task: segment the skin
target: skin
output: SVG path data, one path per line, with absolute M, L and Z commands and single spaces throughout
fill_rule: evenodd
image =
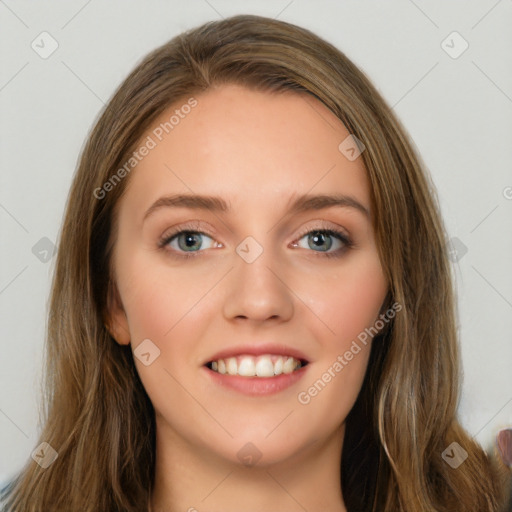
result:
M 350 162 L 337 147 L 350 134 L 329 109 L 310 95 L 296 93 L 272 94 L 229 84 L 213 88 L 195 96 L 199 104 L 131 171 L 128 187 L 119 204 L 118 230 L 113 257 L 118 298 L 111 310 L 111 331 L 118 344 L 131 344 L 133 351 L 146 338 L 160 349 L 160 354 L 148 367 L 134 357 L 141 380 L 155 408 L 157 431 L 157 458 L 152 510 L 196 511 L 346 511 L 340 487 L 340 468 L 345 420 L 356 399 L 366 371 L 371 341 L 307 404 L 299 403 L 297 394 L 308 389 L 344 353 L 363 330 L 375 324 L 388 289 L 376 247 L 371 220 L 370 188 L 362 157 Z M 303 378 L 289 388 L 271 396 L 248 396 L 209 382 L 202 365 L 220 351 L 240 344 L 269 342 L 296 347 L 310 360 Z M 221 196 L 232 208 L 228 213 L 170 207 L 158 208 L 143 221 L 144 214 L 159 197 L 179 193 Z M 349 194 L 369 210 L 369 218 L 353 207 L 333 207 L 288 215 L 288 205 L 300 194 Z M 159 249 L 159 239 L 181 229 L 204 232 L 189 260 L 177 255 L 187 254 L 183 235 Z M 328 237 L 316 247 L 309 231 L 328 228 L 337 230 L 350 237 L 354 244 L 336 257 L 326 257 L 345 245 L 335 237 Z M 254 262 L 248 263 L 237 254 L 236 248 L 248 235 L 254 238 L 264 251 Z M 249 442 L 258 448 L 261 457 L 254 466 L 245 466 L 236 454 Z M 154 125 L 166 120 L 185 100 L 173 106 Z

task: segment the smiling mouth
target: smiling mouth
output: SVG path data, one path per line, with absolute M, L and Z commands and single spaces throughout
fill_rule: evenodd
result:
M 286 356 L 270 354 L 256 356 L 250 355 L 240 355 L 212 361 L 208 362 L 205 366 L 211 370 L 220 374 L 247 377 L 260 377 L 265 378 L 272 377 L 284 374 L 290 374 L 307 365 L 309 362 L 290 356 Z

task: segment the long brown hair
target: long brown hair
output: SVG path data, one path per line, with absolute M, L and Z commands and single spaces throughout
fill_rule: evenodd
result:
M 362 154 L 370 181 L 374 228 L 382 266 L 390 284 L 389 303 L 398 302 L 403 308 L 373 344 L 369 366 L 358 400 L 348 417 L 341 466 L 343 496 L 349 512 L 498 511 L 501 498 L 500 475 L 493 461 L 460 426 L 455 417 L 459 390 L 459 357 L 455 324 L 456 315 L 450 263 L 447 257 L 446 234 L 441 220 L 435 190 L 399 121 L 363 73 L 338 49 L 307 30 L 285 22 L 252 15 L 241 15 L 206 24 L 177 36 L 148 55 L 121 84 L 95 124 L 82 153 L 69 196 L 60 238 L 48 319 L 43 427 L 39 442 L 46 442 L 58 452 L 58 458 L 45 470 L 30 459 L 6 491 L 6 510 L 14 512 L 82 511 L 87 512 L 146 511 L 153 484 L 155 455 L 155 413 L 136 371 L 130 346 L 115 344 L 107 329 L 109 298 L 115 287 L 110 255 L 115 242 L 116 206 L 130 176 L 118 181 L 101 199 L 97 191 L 118 172 L 151 124 L 168 106 L 221 83 L 235 83 L 267 92 L 295 91 L 309 94 L 324 103 L 367 148 Z M 468 453 L 468 458 L 455 470 L 442 459 L 442 452 L 455 441 Z

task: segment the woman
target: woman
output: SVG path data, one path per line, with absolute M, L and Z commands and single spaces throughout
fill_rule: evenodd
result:
M 33 457 L 8 490 L 6 504 L 8 511 L 319 510 L 346 511 L 498 511 L 503 505 L 503 476 L 497 466 L 460 426 L 456 418 L 459 372 L 453 293 L 444 232 L 433 187 L 399 122 L 366 77 L 338 50 L 305 29 L 267 18 L 245 15 L 206 24 L 179 36 L 151 53 L 120 86 L 89 136 L 71 190 L 61 236 L 52 293 L 47 345 L 47 420 Z

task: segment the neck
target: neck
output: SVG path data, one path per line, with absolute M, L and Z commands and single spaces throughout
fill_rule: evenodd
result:
M 228 512 L 274 510 L 318 512 L 328 510 L 334 512 L 346 512 L 341 490 L 340 465 L 344 431 L 344 425 L 327 439 L 319 439 L 310 443 L 285 460 L 281 460 L 262 466 L 247 466 L 186 442 L 167 426 L 157 424 L 155 481 L 151 501 L 151 512 Z

